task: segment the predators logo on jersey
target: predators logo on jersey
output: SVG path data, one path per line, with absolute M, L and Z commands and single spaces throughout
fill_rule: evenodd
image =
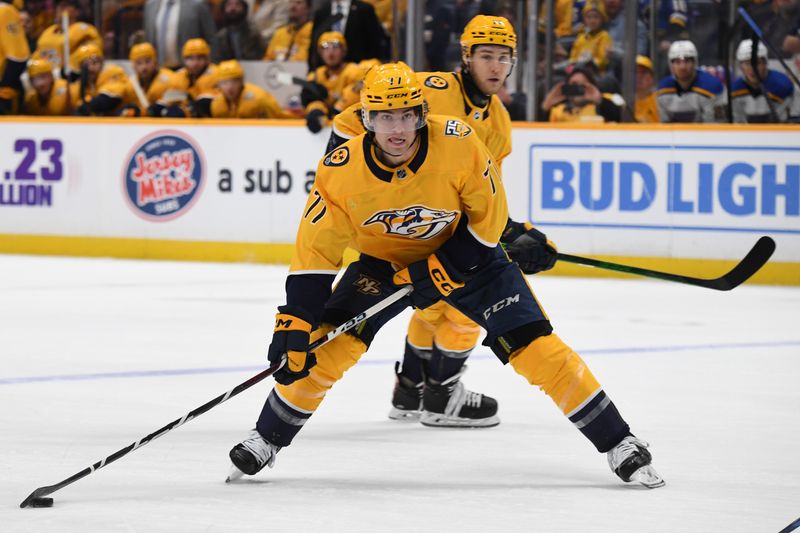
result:
M 394 210 L 385 210 L 374 214 L 361 225 L 365 226 L 377 223 L 383 224 L 386 234 L 400 235 L 423 240 L 429 239 L 439 234 L 458 217 L 458 211 L 449 211 L 437 210 L 421 205 L 416 205 L 410 207 Z
M 338 148 L 326 156 L 323 162 L 324 166 L 341 166 L 347 163 L 349 159 L 349 149 L 345 146 Z
M 442 90 L 447 89 L 449 85 L 446 79 L 440 76 L 436 75 L 432 75 L 425 79 L 424 85 L 430 88 Z
M 462 122 L 455 120 L 448 120 L 445 125 L 445 136 L 466 137 L 472 133 L 472 128 L 466 124 Z

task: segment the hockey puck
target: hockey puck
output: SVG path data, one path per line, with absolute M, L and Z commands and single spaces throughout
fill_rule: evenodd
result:
M 33 498 L 28 505 L 35 508 L 45 508 L 52 507 L 54 503 L 54 499 L 49 497 L 41 497 L 37 498 Z

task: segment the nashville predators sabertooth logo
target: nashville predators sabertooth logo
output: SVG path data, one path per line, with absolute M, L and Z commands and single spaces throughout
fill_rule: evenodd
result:
M 433 238 L 454 222 L 458 215 L 458 211 L 448 211 L 432 209 L 426 206 L 416 205 L 405 208 L 392 210 L 385 210 L 374 214 L 361 225 L 363 226 L 378 223 L 383 225 L 385 233 L 389 234 L 405 236 L 417 239 L 425 240 Z

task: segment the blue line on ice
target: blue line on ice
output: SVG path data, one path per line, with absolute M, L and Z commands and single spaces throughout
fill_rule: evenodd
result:
M 0 385 L 32 383 L 52 381 L 82 381 L 125 378 L 140 378 L 185 375 L 244 372 L 257 372 L 263 370 L 264 366 L 228 366 L 222 367 L 170 369 L 74 374 L 31 376 L 0 378 Z M 584 349 L 577 351 L 583 355 L 622 354 L 643 353 L 656 353 L 698 350 L 717 350 L 763 348 L 775 348 L 800 346 L 800 341 L 776 341 L 769 342 L 734 343 L 635 347 Z M 370 358 L 368 353 L 358 364 L 365 365 L 386 365 L 393 364 L 396 359 L 382 359 Z M 494 355 L 478 352 L 471 356 L 472 360 L 492 359 Z

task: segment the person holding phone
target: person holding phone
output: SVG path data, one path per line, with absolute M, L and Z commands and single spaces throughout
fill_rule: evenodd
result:
M 549 122 L 621 122 L 623 103 L 618 101 L 620 96 L 601 93 L 596 84 L 594 76 L 590 70 L 580 67 L 574 67 L 564 81 L 557 83 L 545 98 L 542 104 L 543 110 L 549 113 Z

